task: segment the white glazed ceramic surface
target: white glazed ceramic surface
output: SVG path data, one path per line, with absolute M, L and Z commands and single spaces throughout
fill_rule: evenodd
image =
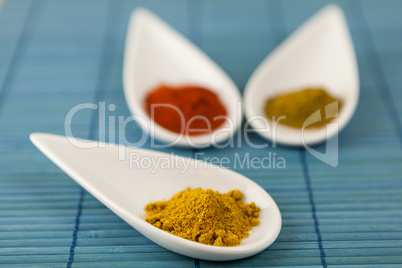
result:
M 177 157 L 178 160 L 173 160 L 172 155 L 144 149 L 130 148 L 113 144 L 98 143 L 95 148 L 87 149 L 79 148 L 70 142 L 67 137 L 55 135 L 35 133 L 30 136 L 33 143 L 49 158 L 84 188 L 129 224 L 154 242 L 174 252 L 199 259 L 222 261 L 244 258 L 260 252 L 272 244 L 279 234 L 281 227 L 281 214 L 273 199 L 257 184 L 245 177 L 232 171 L 188 158 Z M 144 217 L 145 213 L 144 208 L 149 202 L 172 198 L 174 194 L 187 188 L 187 187 L 217 190 L 222 193 L 237 188 L 245 194 L 245 203 L 254 202 L 261 208 L 260 225 L 252 229 L 249 237 L 243 240 L 238 247 L 219 247 L 209 246 L 183 239 L 163 231 L 145 222 Z M 146 168 L 152 159 L 156 161 L 166 159 L 172 164 L 171 168 L 165 169 L 161 168 L 154 170 L 154 164 Z M 173 163 L 190 163 L 187 170 L 173 166 Z M 135 160 L 140 158 L 145 159 L 143 165 L 137 165 Z M 124 159 L 119 159 L 119 152 L 123 152 Z M 90 142 L 94 143 L 96 141 L 80 140 L 80 142 Z
M 133 115 L 143 118 L 140 124 L 142 129 L 166 144 L 181 140 L 175 145 L 195 147 L 206 147 L 211 145 L 211 134 L 192 136 L 190 143 L 185 137 L 180 138 L 178 134 L 167 130 L 159 125 L 154 124 L 155 130 L 150 129 L 151 120 L 144 108 L 145 97 L 148 92 L 161 84 L 166 84 L 177 86 L 186 84 L 203 86 L 215 92 L 223 103 L 233 124 L 229 132 L 229 122 L 222 126 L 226 131 L 215 132 L 214 140 L 219 143 L 229 139 L 238 129 L 241 124 L 242 117 L 240 93 L 236 86 L 224 71 L 218 66 L 204 53 L 183 36 L 149 11 L 141 8 L 133 12 L 128 28 L 125 51 L 123 77 L 124 90 L 127 103 Z
M 351 118 L 357 106 L 359 93 L 359 79 L 356 58 L 352 42 L 344 16 L 340 8 L 335 5 L 329 5 L 321 10 L 291 35 L 260 64 L 246 85 L 244 100 L 246 118 L 264 115 L 264 106 L 266 99 L 312 86 L 322 86 L 332 95 L 343 101 L 343 107 L 340 111 L 338 117 L 334 122 L 338 122 L 338 127 L 334 127 L 305 130 L 303 139 L 301 130 L 281 125 L 277 125 L 277 130 L 273 132 L 273 124 L 265 119 L 252 121 L 251 124 L 261 136 L 278 143 L 287 145 L 298 146 L 305 144 L 313 144 L 321 142 L 333 136 L 345 126 Z M 266 127 L 268 123 L 270 127 L 269 132 Z

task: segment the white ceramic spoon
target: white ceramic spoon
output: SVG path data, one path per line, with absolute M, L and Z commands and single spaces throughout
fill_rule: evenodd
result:
M 174 252 L 194 258 L 219 261 L 232 260 L 248 257 L 263 250 L 273 243 L 281 230 L 281 216 L 278 208 L 274 201 L 265 190 L 249 179 L 235 172 L 203 162 L 154 151 L 84 140 L 74 140 L 72 144 L 66 136 L 35 133 L 30 136 L 32 142 L 49 158 L 84 188 L 129 224 L 141 233 L 156 243 Z M 188 187 L 218 190 L 222 193 L 234 189 L 238 189 L 244 193 L 244 202 L 255 202 L 261 209 L 259 226 L 253 228 L 249 237 L 243 240 L 238 247 L 220 247 L 210 246 L 187 240 L 165 232 L 147 223 L 144 219 L 145 213 L 144 208 L 149 202 L 170 199 L 174 194 Z M 89 149 L 79 148 L 80 142 L 86 142 L 84 147 L 88 148 L 90 142 L 97 147 Z M 164 162 L 165 166 L 156 167 L 151 161 Z
M 323 128 L 303 131 L 282 125 L 278 125 L 274 131 L 273 124 L 265 119 L 254 120 L 250 123 L 260 135 L 272 141 L 287 145 L 300 146 L 307 144 L 313 144 L 321 142 L 337 134 L 350 120 L 357 106 L 359 93 L 359 77 L 355 53 L 344 15 L 338 6 L 331 4 L 321 10 L 304 24 L 290 36 L 264 60 L 252 75 L 246 86 L 244 99 L 245 113 L 248 120 L 264 115 L 263 108 L 266 100 L 271 97 L 302 89 L 311 86 L 322 86 L 332 95 L 343 101 L 343 107 L 340 111 L 336 121 L 338 125 L 330 123 L 327 128 Z M 267 131 L 267 123 L 271 129 Z
M 163 142 L 180 146 L 199 147 L 206 147 L 211 145 L 211 138 L 215 143 L 220 143 L 230 138 L 240 127 L 242 118 L 241 103 L 241 97 L 238 89 L 228 75 L 204 53 L 187 39 L 149 11 L 141 8 L 134 11 L 131 17 L 127 34 L 125 50 L 123 77 L 124 90 L 127 103 L 133 115 L 142 118 L 140 122 L 141 127 L 152 136 Z M 161 84 L 178 85 L 198 85 L 203 86 L 215 92 L 226 107 L 230 120 L 220 128 L 222 131 L 209 134 L 189 137 L 183 137 L 156 124 L 150 124 L 153 122 L 144 109 L 145 94 Z

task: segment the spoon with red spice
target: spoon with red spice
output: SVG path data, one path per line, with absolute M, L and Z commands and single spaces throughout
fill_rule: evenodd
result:
M 275 241 L 281 229 L 281 214 L 275 202 L 266 191 L 254 182 L 242 175 L 230 170 L 197 160 L 172 155 L 160 152 L 105 143 L 96 141 L 80 140 L 70 137 L 39 133 L 35 133 L 30 136 L 31 141 L 50 159 L 85 189 L 139 232 L 161 246 L 180 254 L 199 259 L 219 261 L 234 260 L 251 256 L 265 249 Z M 233 247 L 221 247 L 202 244 L 179 237 L 164 231 L 150 224 L 145 221 L 145 206 L 151 202 L 162 200 L 168 200 L 175 194 L 187 188 L 195 188 L 210 189 L 224 193 L 236 189 L 244 194 L 243 202 L 248 203 L 254 202 L 260 208 L 259 225 L 251 229 L 249 237 L 242 240 L 240 245 Z
M 182 35 L 149 11 L 141 8 L 134 11 L 129 24 L 125 49 L 123 79 L 125 98 L 132 114 L 136 116 L 143 130 L 160 141 L 172 145 L 195 147 L 199 148 L 221 143 L 233 136 L 240 126 L 242 121 L 241 98 L 238 88 L 225 72 L 203 52 Z

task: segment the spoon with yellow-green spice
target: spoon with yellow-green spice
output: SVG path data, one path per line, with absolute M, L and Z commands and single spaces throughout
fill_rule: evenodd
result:
M 275 202 L 266 191 L 254 182 L 244 176 L 230 170 L 197 160 L 154 151 L 95 141 L 81 140 L 70 137 L 39 133 L 35 133 L 30 136 L 32 142 L 51 160 L 90 193 L 120 217 L 142 234 L 162 247 L 183 255 L 199 259 L 221 261 L 240 259 L 253 255 L 265 249 L 275 241 L 281 229 L 281 214 Z M 224 193 L 234 189 L 240 190 L 244 195 L 243 202 L 248 203 L 254 202 L 260 208 L 259 225 L 251 229 L 249 237 L 243 239 L 239 246 L 231 247 L 222 247 L 206 245 L 181 238 L 157 228 L 145 221 L 145 206 L 151 202 L 162 200 L 169 200 L 172 196 L 188 187 L 195 188 L 210 189 Z
M 263 137 L 275 143 L 294 146 L 305 146 L 322 142 L 336 136 L 338 132 L 344 128 L 351 118 L 357 106 L 359 93 L 359 78 L 356 58 L 352 42 L 344 16 L 341 10 L 338 6 L 331 4 L 321 10 L 298 29 L 290 36 L 265 59 L 255 71 L 246 85 L 244 96 L 244 103 L 246 118 L 251 126 Z M 289 93 L 298 97 L 297 91 L 302 91 L 307 88 L 322 88 L 341 103 L 338 110 L 324 104 L 326 113 L 312 121 L 334 118 L 331 122 L 323 124 L 321 128 L 293 127 L 266 119 L 265 112 L 270 110 L 272 115 L 279 111 L 277 107 L 267 107 L 276 103 L 272 99 L 289 96 L 285 109 L 296 115 L 306 113 L 298 104 L 301 100 L 290 101 Z M 307 126 L 311 124 L 306 120 L 303 125 Z M 318 98 L 319 102 L 324 98 Z

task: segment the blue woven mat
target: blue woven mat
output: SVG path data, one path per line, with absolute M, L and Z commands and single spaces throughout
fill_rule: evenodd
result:
M 235 168 L 261 185 L 275 198 L 283 216 L 283 229 L 277 241 L 268 249 L 253 257 L 235 262 L 214 262 L 198 261 L 167 251 L 145 238 L 115 215 L 63 173 L 30 143 L 28 136 L 30 132 L 48 132 L 64 135 L 64 120 L 68 111 L 77 104 L 105 102 L 118 108 L 108 115 L 130 116 L 122 91 L 122 63 L 125 34 L 131 10 L 139 6 L 147 7 L 196 43 L 228 73 L 242 91 L 251 73 L 263 58 L 300 24 L 329 1 L 320 0 L 298 1 L 214 1 L 155 1 L 5 0 L 0 8 L 0 266 L 81 267 L 142 266 L 173 267 L 250 266 L 294 266 L 303 265 L 321 267 L 333 265 L 375 267 L 402 266 L 402 75 L 402 1 L 336 1 L 345 11 L 357 52 L 361 79 L 361 96 L 359 106 L 353 119 L 339 137 L 339 165 L 335 168 L 326 165 L 303 150 L 284 148 L 253 149 L 245 143 L 241 148 L 201 150 L 205 157 L 242 155 L 261 156 L 270 152 L 286 159 L 286 169 L 255 169 L 245 166 Z M 98 115 L 95 111 L 82 111 L 74 117 L 73 133 L 79 137 L 97 139 Z M 125 132 L 135 141 L 141 133 L 137 126 L 129 124 Z M 194 157 L 194 151 L 171 149 L 178 154 Z M 252 143 L 264 142 L 252 135 Z

